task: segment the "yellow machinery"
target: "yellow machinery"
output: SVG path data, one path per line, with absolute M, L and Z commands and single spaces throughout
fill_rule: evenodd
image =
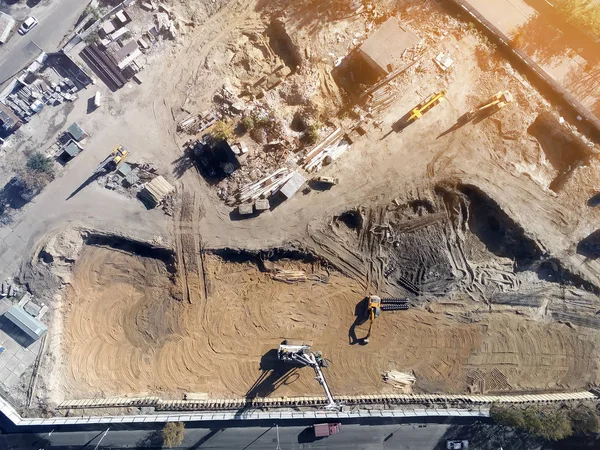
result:
M 415 107 L 411 112 L 406 122 L 411 122 L 416 120 L 420 118 L 427 112 L 437 105 L 444 99 L 447 91 L 443 90 L 438 93 L 435 93 Z
M 497 111 L 504 107 L 513 101 L 513 97 L 511 93 L 507 90 L 505 91 L 501 91 L 496 94 L 487 100 L 483 103 L 477 106 L 475 110 L 469 112 L 467 116 L 467 120 L 471 120 L 477 116 L 489 114 L 492 114 Z
M 368 317 L 369 323 L 368 331 L 365 337 L 362 341 L 365 345 L 368 344 L 375 318 L 379 317 L 381 311 L 403 310 L 407 310 L 409 306 L 408 303 L 409 299 L 393 298 L 385 298 L 383 299 L 373 295 L 366 298 L 366 312 Z
M 96 169 L 93 174 L 104 172 L 110 172 L 118 169 L 128 156 L 129 152 L 124 146 L 120 145 L 111 152 L 111 153 Z

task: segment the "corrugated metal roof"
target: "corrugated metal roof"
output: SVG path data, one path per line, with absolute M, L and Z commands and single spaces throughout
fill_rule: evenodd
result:
M 292 197 L 302 186 L 306 181 L 305 177 L 296 171 L 290 179 L 281 189 L 280 192 L 288 199 Z
M 66 152 L 69 156 L 74 157 L 78 155 L 80 151 L 80 148 L 72 141 L 70 141 L 68 145 L 64 147 L 64 152 Z
M 10 34 L 11 31 L 15 24 L 15 20 L 7 14 L 0 12 L 0 43 L 5 43 Z
M 82 129 L 77 123 L 73 123 L 67 130 L 67 131 L 76 141 L 80 141 L 85 137 L 85 133 Z
M 27 313 L 21 307 L 14 305 L 3 315 L 23 331 L 27 335 L 32 339 L 36 340 L 43 336 L 47 331 L 47 327 L 41 322 Z
M 18 126 L 20 122 L 19 118 L 16 115 L 12 110 L 12 109 L 5 105 L 0 102 L 0 121 L 4 127 L 6 129 L 10 131 Z
M 130 55 L 134 53 L 137 50 L 139 50 L 137 42 L 135 40 L 131 40 L 122 47 L 115 51 L 112 55 L 114 60 L 118 64 L 124 60 Z

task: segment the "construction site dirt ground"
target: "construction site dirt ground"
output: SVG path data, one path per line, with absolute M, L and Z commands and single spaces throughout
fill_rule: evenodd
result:
M 349 345 L 349 334 L 355 318 L 355 308 L 365 295 L 359 282 L 335 272 L 331 272 L 327 283 L 313 281 L 291 284 L 276 281 L 253 262 L 240 262 L 209 254 L 205 259 L 209 296 L 186 302 L 174 299 L 172 274 L 163 261 L 106 247 L 86 246 L 80 255 L 60 313 L 64 321 L 60 357 L 55 368 L 58 384 L 53 391 L 54 400 L 129 395 L 157 395 L 163 398 L 181 398 L 183 393 L 205 393 L 214 398 L 268 396 L 292 396 L 323 395 L 311 369 L 295 369 L 278 364 L 274 351 L 284 338 L 309 341 L 331 362 L 325 373 L 335 395 L 395 392 L 394 388 L 382 382 L 382 372 L 389 370 L 413 371 L 417 378 L 416 389 L 427 392 L 466 392 L 469 384 L 486 380 L 489 391 L 519 390 L 528 391 L 583 388 L 598 380 L 599 332 L 556 323 L 543 323 L 526 314 L 518 315 L 513 311 L 487 311 L 473 302 L 444 302 L 410 310 L 384 313 L 375 323 L 370 345 Z M 324 269 L 317 264 L 285 260 L 277 263 L 280 267 L 323 274 Z M 365 323 L 354 331 L 359 337 L 367 333 Z M 468 320 L 467 315 L 475 311 L 478 320 Z
M 121 139 L 139 160 L 150 160 L 177 186 L 180 208 L 174 219 L 136 210 L 136 220 L 156 232 L 155 241 L 174 250 L 173 262 L 99 245 L 85 245 L 72 267 L 73 275 L 52 303 L 49 352 L 40 375 L 41 386 L 54 405 L 64 399 L 129 394 L 180 398 L 183 393 L 206 393 L 214 397 L 323 394 L 310 368 L 291 373 L 274 364 L 272 352 L 284 337 L 309 341 L 332 362 L 325 374 L 335 394 L 368 394 L 395 390 L 381 380 L 383 370 L 413 371 L 418 379 L 414 389 L 430 392 L 494 392 L 581 389 L 598 383 L 600 273 L 595 236 L 600 210 L 592 205 L 600 169 L 595 150 L 559 120 L 560 114 L 478 32 L 448 14 L 437 2 L 403 2 L 394 13 L 432 46 L 422 64 L 396 81 L 397 99 L 377 116 L 381 128 L 370 127 L 341 158 L 318 173 L 340 178 L 333 189 L 300 193 L 273 210 L 248 220 L 231 220 L 231 209 L 186 159 L 181 146 L 192 136 L 178 135 L 176 118 L 186 110 L 203 111 L 237 64 L 224 56 L 228 48 L 234 51 L 248 29 L 262 28 L 271 20 L 263 2 L 241 1 L 229 3 L 186 34 L 171 50 L 148 65 L 144 83 L 107 97 L 107 108 L 89 119 L 90 149 L 99 149 L 73 163 L 81 178 Z M 315 71 L 295 73 L 288 78 L 304 86 L 319 86 L 315 93 L 324 110 L 340 104 L 339 91 L 329 74 L 338 58 L 346 56 L 363 17 L 326 21 L 327 15 L 301 15 L 301 7 L 287 17 L 288 32 L 297 34 L 301 54 L 312 55 L 303 63 Z M 291 285 L 277 281 L 251 261 L 241 261 L 227 252 L 241 250 L 268 251 L 273 248 L 301 249 L 332 266 L 329 283 L 310 281 Z M 356 304 L 372 293 L 410 297 L 412 309 L 379 316 L 369 346 L 349 345 Z M 56 200 L 53 229 L 70 221 L 92 228 L 99 213 L 90 195 L 117 197 L 92 185 L 69 204 Z M 516 101 L 485 120 L 456 126 L 460 116 L 502 89 L 510 89 Z M 428 95 L 445 88 L 448 99 L 401 132 L 390 132 L 394 123 Z M 54 183 L 38 197 L 38 204 L 65 197 L 74 189 Z M 431 59 L 444 50 L 455 60 L 452 70 L 442 73 Z M 130 222 L 130 227 L 119 225 L 113 232 L 136 238 L 142 227 Z M 286 92 L 275 90 L 265 95 L 287 111 Z M 288 261 L 282 264 L 311 272 L 312 264 Z M 49 265 L 34 254 L 31 265 Z M 364 323 L 355 330 L 358 337 L 367 332 Z M 133 211 L 131 198 L 119 204 Z M 581 242 L 587 240 L 592 251 L 582 251 Z M 103 222 L 102 230 L 109 233 L 112 224 Z M 271 2 L 285 10 L 285 2 Z

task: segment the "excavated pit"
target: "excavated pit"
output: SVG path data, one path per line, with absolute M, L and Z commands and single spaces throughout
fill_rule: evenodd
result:
M 592 149 L 585 144 L 582 140 L 565 127 L 558 122 L 550 113 L 545 112 L 539 115 L 527 131 L 531 135 L 537 139 L 548 161 L 559 173 L 550 184 L 550 188 L 556 192 L 559 192 L 571 176 L 574 170 L 578 167 L 588 165 L 593 154 Z
M 534 240 L 528 237 L 523 229 L 516 223 L 499 207 L 497 203 L 481 190 L 474 186 L 459 186 L 459 190 L 467 197 L 469 213 L 468 225 L 471 232 L 475 234 L 480 241 L 485 244 L 488 251 L 500 257 L 513 259 L 516 270 L 527 270 L 537 261 L 539 261 L 543 254 L 541 250 Z
M 220 249 L 203 253 L 202 270 L 209 288 L 183 299 L 176 294 L 180 268 L 173 250 L 102 233 L 83 233 L 83 245 L 74 264 L 70 283 L 63 293 L 62 330 L 57 351 L 53 354 L 55 365 L 47 376 L 58 379 L 52 401 L 143 393 L 168 398 L 181 398 L 184 393 L 205 393 L 213 397 L 322 395 L 321 389 L 309 370 L 288 371 L 260 365 L 284 339 L 308 340 L 332 362 L 325 374 L 336 395 L 394 392 L 394 388 L 381 382 L 381 373 L 390 369 L 415 372 L 418 391 L 465 392 L 476 380 L 487 379 L 494 390 L 578 388 L 599 378 L 593 362 L 600 354 L 594 343 L 596 321 L 573 307 L 559 307 L 560 292 L 547 311 L 555 321 L 581 324 L 577 329 L 554 323 L 537 324 L 508 310 L 484 316 L 479 305 L 475 313 L 466 305 L 438 302 L 428 311 L 419 308 L 382 314 L 377 320 L 369 346 L 350 346 L 351 337 L 363 338 L 369 325 L 354 315 L 366 292 L 360 281 L 329 268 L 346 266 L 310 249 L 284 248 L 261 251 Z M 451 270 L 460 256 L 449 249 L 468 226 L 479 227 L 481 219 L 472 215 L 492 216 L 498 224 L 492 242 L 500 255 L 518 255 L 522 268 L 539 254 L 518 227 L 514 230 L 497 206 L 473 187 L 462 186 L 450 196 L 433 195 L 380 208 L 348 210 L 331 223 L 346 228 L 338 234 L 352 240 L 356 252 L 381 258 L 381 247 L 391 252 L 390 261 L 401 261 L 413 281 L 419 281 L 418 294 L 441 298 L 464 281 Z M 521 296 L 504 300 L 503 307 L 540 307 L 544 298 L 524 304 Z M 372 263 L 372 279 L 397 277 Z M 394 239 L 387 240 L 383 223 L 390 223 Z M 516 241 L 527 245 L 524 255 L 515 252 Z M 506 343 L 502 348 L 492 345 L 494 341 Z M 505 348 L 512 348 L 508 360 Z M 374 287 L 369 292 L 383 293 Z
M 286 25 L 282 20 L 275 19 L 270 24 L 266 31 L 266 34 L 269 39 L 269 43 L 275 54 L 281 58 L 285 65 L 291 69 L 292 73 L 296 72 L 302 63 L 302 57 L 298 48 L 286 30 Z

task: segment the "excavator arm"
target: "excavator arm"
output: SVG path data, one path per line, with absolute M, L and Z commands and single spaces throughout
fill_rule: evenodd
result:
M 368 331 L 364 339 L 363 340 L 364 344 L 368 344 L 374 322 L 375 316 L 375 308 L 370 308 L 369 317 L 369 326 Z

